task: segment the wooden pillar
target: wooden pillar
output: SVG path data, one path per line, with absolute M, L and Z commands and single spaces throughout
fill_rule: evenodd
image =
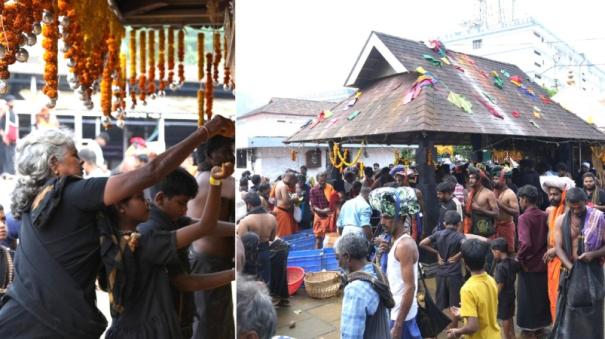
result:
M 471 160 L 477 162 L 481 162 L 483 161 L 482 142 L 482 135 L 478 134 L 473 134 L 471 135 L 471 139 L 472 151 L 473 151 Z
M 439 203 L 436 196 L 436 182 L 435 167 L 431 164 L 435 162 L 436 152 L 431 135 L 425 135 L 419 141 L 418 148 L 415 155 L 416 165 L 419 174 L 416 188 L 422 192 L 424 199 L 423 232 L 424 236 L 431 234 L 431 233 L 437 222 L 439 211 Z
M 341 180 L 342 176 L 339 169 L 333 167 L 329 159 L 330 155 L 330 153 L 332 150 L 334 145 L 334 141 L 329 141 L 328 143 L 327 158 L 326 171 L 328 183 L 334 180 Z

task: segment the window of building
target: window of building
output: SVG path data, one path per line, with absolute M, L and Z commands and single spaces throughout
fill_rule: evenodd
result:
M 238 149 L 236 152 L 236 167 L 239 168 L 246 168 L 247 166 L 247 150 L 245 149 Z
M 542 67 L 542 65 L 540 63 L 536 62 L 534 62 L 534 65 L 537 67 Z
M 534 49 L 534 53 L 539 56 L 541 56 L 541 53 L 539 51 L 535 50 Z
M 480 49 L 482 46 L 482 39 L 472 40 L 473 49 Z

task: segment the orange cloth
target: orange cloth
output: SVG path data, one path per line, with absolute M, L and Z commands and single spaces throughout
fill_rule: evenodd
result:
M 554 257 L 547 265 L 548 296 L 550 302 L 551 318 L 554 324 L 556 316 L 556 306 L 558 295 L 558 291 L 560 276 L 561 262 L 558 257 Z M 562 195 L 561 202 L 555 209 L 550 212 L 548 219 L 549 234 L 548 241 L 548 248 L 553 248 L 555 245 L 555 225 L 557 217 L 565 213 L 565 207 L 566 191 L 563 191 Z
M 472 224 L 472 204 L 474 197 L 475 193 L 475 189 L 470 189 L 468 193 L 468 197 L 467 201 L 465 205 L 465 214 L 466 214 L 464 218 L 464 234 L 467 234 L 471 232 Z
M 334 217 L 335 213 L 329 213 L 327 216 L 323 217 L 316 213 L 314 215 L 313 232 L 316 238 L 324 238 L 326 233 L 333 232 L 330 230 L 335 229 L 335 219 Z
M 293 233 L 297 232 L 298 227 L 291 213 L 285 210 L 278 207 L 275 207 L 273 211 L 275 216 L 277 220 L 277 228 L 276 235 L 279 237 L 287 236 Z
M 495 226 L 496 230 L 495 238 L 502 237 L 507 241 L 508 249 L 508 253 L 515 253 L 515 236 L 516 232 L 515 231 L 516 227 L 514 222 L 512 220 L 508 221 L 497 221 Z
M 333 194 L 336 193 L 337 195 L 337 192 L 333 187 L 331 184 L 326 183 L 324 189 L 324 194 L 327 201 L 330 202 L 330 198 L 331 199 Z

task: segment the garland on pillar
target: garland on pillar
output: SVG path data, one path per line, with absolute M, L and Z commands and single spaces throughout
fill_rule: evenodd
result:
M 159 94 L 162 95 L 165 89 L 166 84 L 165 77 L 165 31 L 163 27 L 158 30 L 159 32 L 159 41 L 158 64 L 157 66 L 159 74 Z
M 222 57 L 220 32 L 218 31 L 214 31 L 213 42 L 214 52 L 215 54 L 213 67 L 214 67 L 213 73 L 214 71 L 213 77 L 214 83 L 218 83 L 219 76 L 218 67 L 220 63 Z M 209 78 L 208 81 L 210 80 Z
M 213 105 L 213 94 L 214 86 L 211 80 L 212 78 L 212 68 L 213 54 L 209 52 L 206 56 L 206 81 L 205 85 L 206 107 L 205 111 L 207 119 L 210 120 L 212 117 L 213 111 L 212 113 Z
M 148 70 L 148 83 L 147 94 L 151 96 L 154 100 L 156 91 L 155 82 L 155 31 L 151 29 L 148 33 L 148 52 L 149 56 L 148 57 L 149 61 Z
M 179 63 L 178 68 L 179 86 L 182 86 L 184 84 L 185 80 L 184 64 L 185 48 L 184 43 L 185 45 L 184 29 L 180 29 L 178 33 L 178 38 L 179 42 L 178 49 L 178 61 Z
M 139 70 L 140 74 L 139 79 L 139 98 L 145 106 L 146 102 L 146 36 L 145 31 L 141 31 L 139 35 Z

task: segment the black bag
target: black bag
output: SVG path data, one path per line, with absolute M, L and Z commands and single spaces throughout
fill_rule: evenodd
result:
M 362 271 L 358 271 L 354 272 L 348 274 L 346 278 L 346 283 L 349 283 L 353 281 L 358 280 L 365 281 L 371 284 L 374 289 L 378 294 L 382 302 L 386 308 L 391 309 L 396 305 L 394 300 L 388 284 L 388 281 L 380 269 L 377 265 L 373 264 L 374 271 L 378 277 L 375 277 L 368 273 Z
M 416 319 L 418 327 L 419 327 L 422 337 L 435 337 L 445 329 L 452 321 L 447 315 L 442 312 L 432 299 L 426 284 L 420 263 L 418 263 L 418 270 L 424 289 L 424 301 L 425 305 L 423 308 L 419 302 L 418 307 L 418 311 Z

